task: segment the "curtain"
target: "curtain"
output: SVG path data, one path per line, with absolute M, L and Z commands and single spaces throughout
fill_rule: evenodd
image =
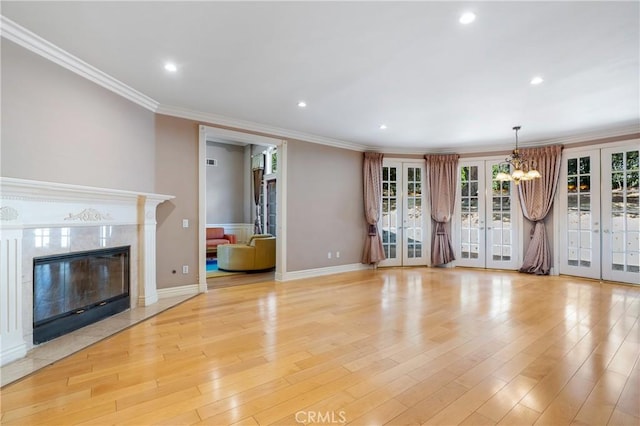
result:
M 383 154 L 379 153 L 364 153 L 363 177 L 364 187 L 364 214 L 365 220 L 368 226 L 368 234 L 366 238 L 362 260 L 362 264 L 376 264 L 386 258 L 377 225 L 380 218 L 382 199 L 382 180 Z
M 442 265 L 455 260 L 454 250 L 451 238 L 451 219 L 454 212 L 455 196 L 457 185 L 457 168 L 459 155 L 455 154 L 449 155 L 424 155 L 428 167 L 427 174 L 427 183 L 429 190 L 431 202 L 431 216 L 433 228 L 431 246 L 431 259 L 432 265 Z
M 262 227 L 260 215 L 260 206 L 259 204 L 260 200 L 260 196 L 262 188 L 262 182 L 264 169 L 260 168 L 255 168 L 257 169 L 253 169 L 253 183 L 254 199 L 256 210 L 256 218 L 254 224 L 254 234 L 262 234 Z
M 519 271 L 539 275 L 548 275 L 551 267 L 550 247 L 547 239 L 544 220 L 551 208 L 557 187 L 561 162 L 561 146 L 556 145 L 538 148 L 520 149 L 521 154 L 541 173 L 542 177 L 537 179 L 522 182 L 518 185 L 520 204 L 525 218 L 534 223 L 530 243 L 524 257 L 523 263 Z

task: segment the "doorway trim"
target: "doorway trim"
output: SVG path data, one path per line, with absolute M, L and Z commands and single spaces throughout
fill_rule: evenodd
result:
M 275 274 L 276 280 L 281 281 L 286 268 L 286 230 L 284 225 L 286 221 L 286 156 L 287 144 L 286 140 L 259 135 L 233 130 L 220 128 L 200 124 L 199 129 L 198 158 L 198 284 L 198 292 L 203 293 L 208 291 L 206 275 L 206 146 L 208 141 L 246 146 L 252 144 L 259 145 L 274 146 L 278 148 L 279 162 L 276 174 L 277 219 L 276 217 L 278 236 L 276 243 L 276 269 Z

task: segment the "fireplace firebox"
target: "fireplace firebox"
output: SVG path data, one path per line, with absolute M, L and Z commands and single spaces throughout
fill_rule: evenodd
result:
M 33 344 L 42 343 L 123 311 L 130 307 L 130 286 L 129 263 L 130 246 L 117 247 L 42 257 L 34 258 L 33 275 Z

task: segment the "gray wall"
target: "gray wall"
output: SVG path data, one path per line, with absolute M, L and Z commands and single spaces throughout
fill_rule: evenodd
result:
M 217 160 L 217 166 L 206 166 L 206 219 L 208 224 L 225 223 L 245 223 L 245 200 L 244 187 L 249 171 L 245 171 L 245 150 L 243 146 L 213 142 L 207 142 L 206 156 Z
M 360 263 L 366 231 L 363 209 L 363 185 L 362 176 L 363 154 L 359 152 L 298 141 L 290 141 L 288 145 L 287 160 L 287 271 L 294 271 L 349 264 Z M 335 251 L 340 251 L 340 259 L 335 258 Z M 326 254 L 332 251 L 332 258 L 328 259 Z
M 156 251 L 157 261 L 156 265 L 157 287 L 162 288 L 193 284 L 198 282 L 198 149 L 199 128 L 197 123 L 189 120 L 162 115 L 156 115 L 156 164 L 157 172 L 155 192 L 174 195 L 174 199 L 160 204 L 157 209 L 157 247 Z M 189 219 L 189 228 L 182 228 L 182 219 Z M 182 274 L 182 265 L 189 265 L 189 274 Z
M 100 86 L 57 65 L 3 38 L 1 42 L 1 82 L 2 104 L 1 154 L 0 171 L 2 176 L 119 189 L 152 192 L 154 188 L 155 172 L 154 157 L 155 134 L 153 113 Z

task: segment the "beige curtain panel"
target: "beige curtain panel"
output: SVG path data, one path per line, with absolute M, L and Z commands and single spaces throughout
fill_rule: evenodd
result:
M 431 202 L 432 235 L 431 258 L 432 265 L 442 265 L 455 260 L 454 250 L 451 237 L 451 219 L 454 212 L 455 196 L 457 185 L 457 170 L 459 155 L 453 154 L 449 155 L 425 155 L 427 167 L 427 181 Z
M 383 154 L 379 153 L 364 153 L 363 177 L 364 185 L 364 215 L 368 230 L 365 242 L 362 260 L 362 264 L 376 264 L 385 259 L 385 255 L 377 225 L 380 218 L 382 201 L 382 180 Z
M 520 272 L 542 275 L 548 275 L 551 267 L 551 255 L 544 222 L 551 208 L 558 183 L 561 161 L 562 147 L 557 145 L 538 148 L 521 149 L 521 153 L 533 163 L 541 174 L 542 178 L 522 182 L 518 185 L 520 204 L 525 218 L 534 223 L 531 235 L 531 240 L 524 257 Z

